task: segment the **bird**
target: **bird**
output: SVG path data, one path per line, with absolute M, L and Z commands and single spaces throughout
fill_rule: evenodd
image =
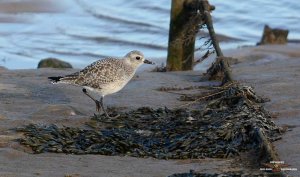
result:
M 143 64 L 155 64 L 145 58 L 143 53 L 134 49 L 121 58 L 116 58 L 108 57 L 94 62 L 86 67 L 80 71 L 68 75 L 62 76 L 48 77 L 52 82 L 54 84 L 66 84 L 78 86 L 81 86 L 83 93 L 94 101 L 96 105 L 96 111 L 100 113 L 100 106 L 104 113 L 107 118 L 115 118 L 110 116 L 107 112 L 104 107 L 103 100 L 105 96 L 115 93 L 119 91 L 131 80 L 135 73 L 138 68 Z M 100 95 L 100 99 L 98 100 L 93 97 L 89 92 L 93 92 Z

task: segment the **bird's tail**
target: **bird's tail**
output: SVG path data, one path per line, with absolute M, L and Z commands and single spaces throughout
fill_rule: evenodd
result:
M 53 84 L 57 83 L 64 77 L 61 76 L 57 76 L 59 77 L 48 77 L 48 79 L 52 81 Z

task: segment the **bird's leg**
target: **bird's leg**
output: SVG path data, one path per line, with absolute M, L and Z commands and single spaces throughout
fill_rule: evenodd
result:
M 107 118 L 111 118 L 108 114 L 104 108 L 103 101 L 103 96 L 101 96 L 100 101 L 100 105 Z
M 99 112 L 100 112 L 100 102 L 94 98 L 89 94 L 85 88 L 82 89 L 82 90 L 85 95 L 86 95 L 94 101 L 96 105 L 96 111 Z
M 117 115 L 113 117 L 109 116 L 105 109 L 103 104 L 103 100 L 104 96 L 101 96 L 100 101 L 100 105 L 107 118 L 116 118 L 120 116 L 118 115 Z

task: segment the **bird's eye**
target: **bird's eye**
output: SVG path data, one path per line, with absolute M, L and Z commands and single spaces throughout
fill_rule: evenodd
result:
M 140 56 L 136 56 L 136 59 L 139 60 L 140 60 L 141 57 Z

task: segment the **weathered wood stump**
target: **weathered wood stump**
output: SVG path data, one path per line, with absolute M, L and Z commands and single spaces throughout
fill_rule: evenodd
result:
M 267 25 L 265 25 L 262 38 L 261 41 L 256 45 L 273 44 L 286 44 L 288 40 L 287 39 L 289 31 L 287 30 L 275 28 L 273 29 L 271 28 Z

